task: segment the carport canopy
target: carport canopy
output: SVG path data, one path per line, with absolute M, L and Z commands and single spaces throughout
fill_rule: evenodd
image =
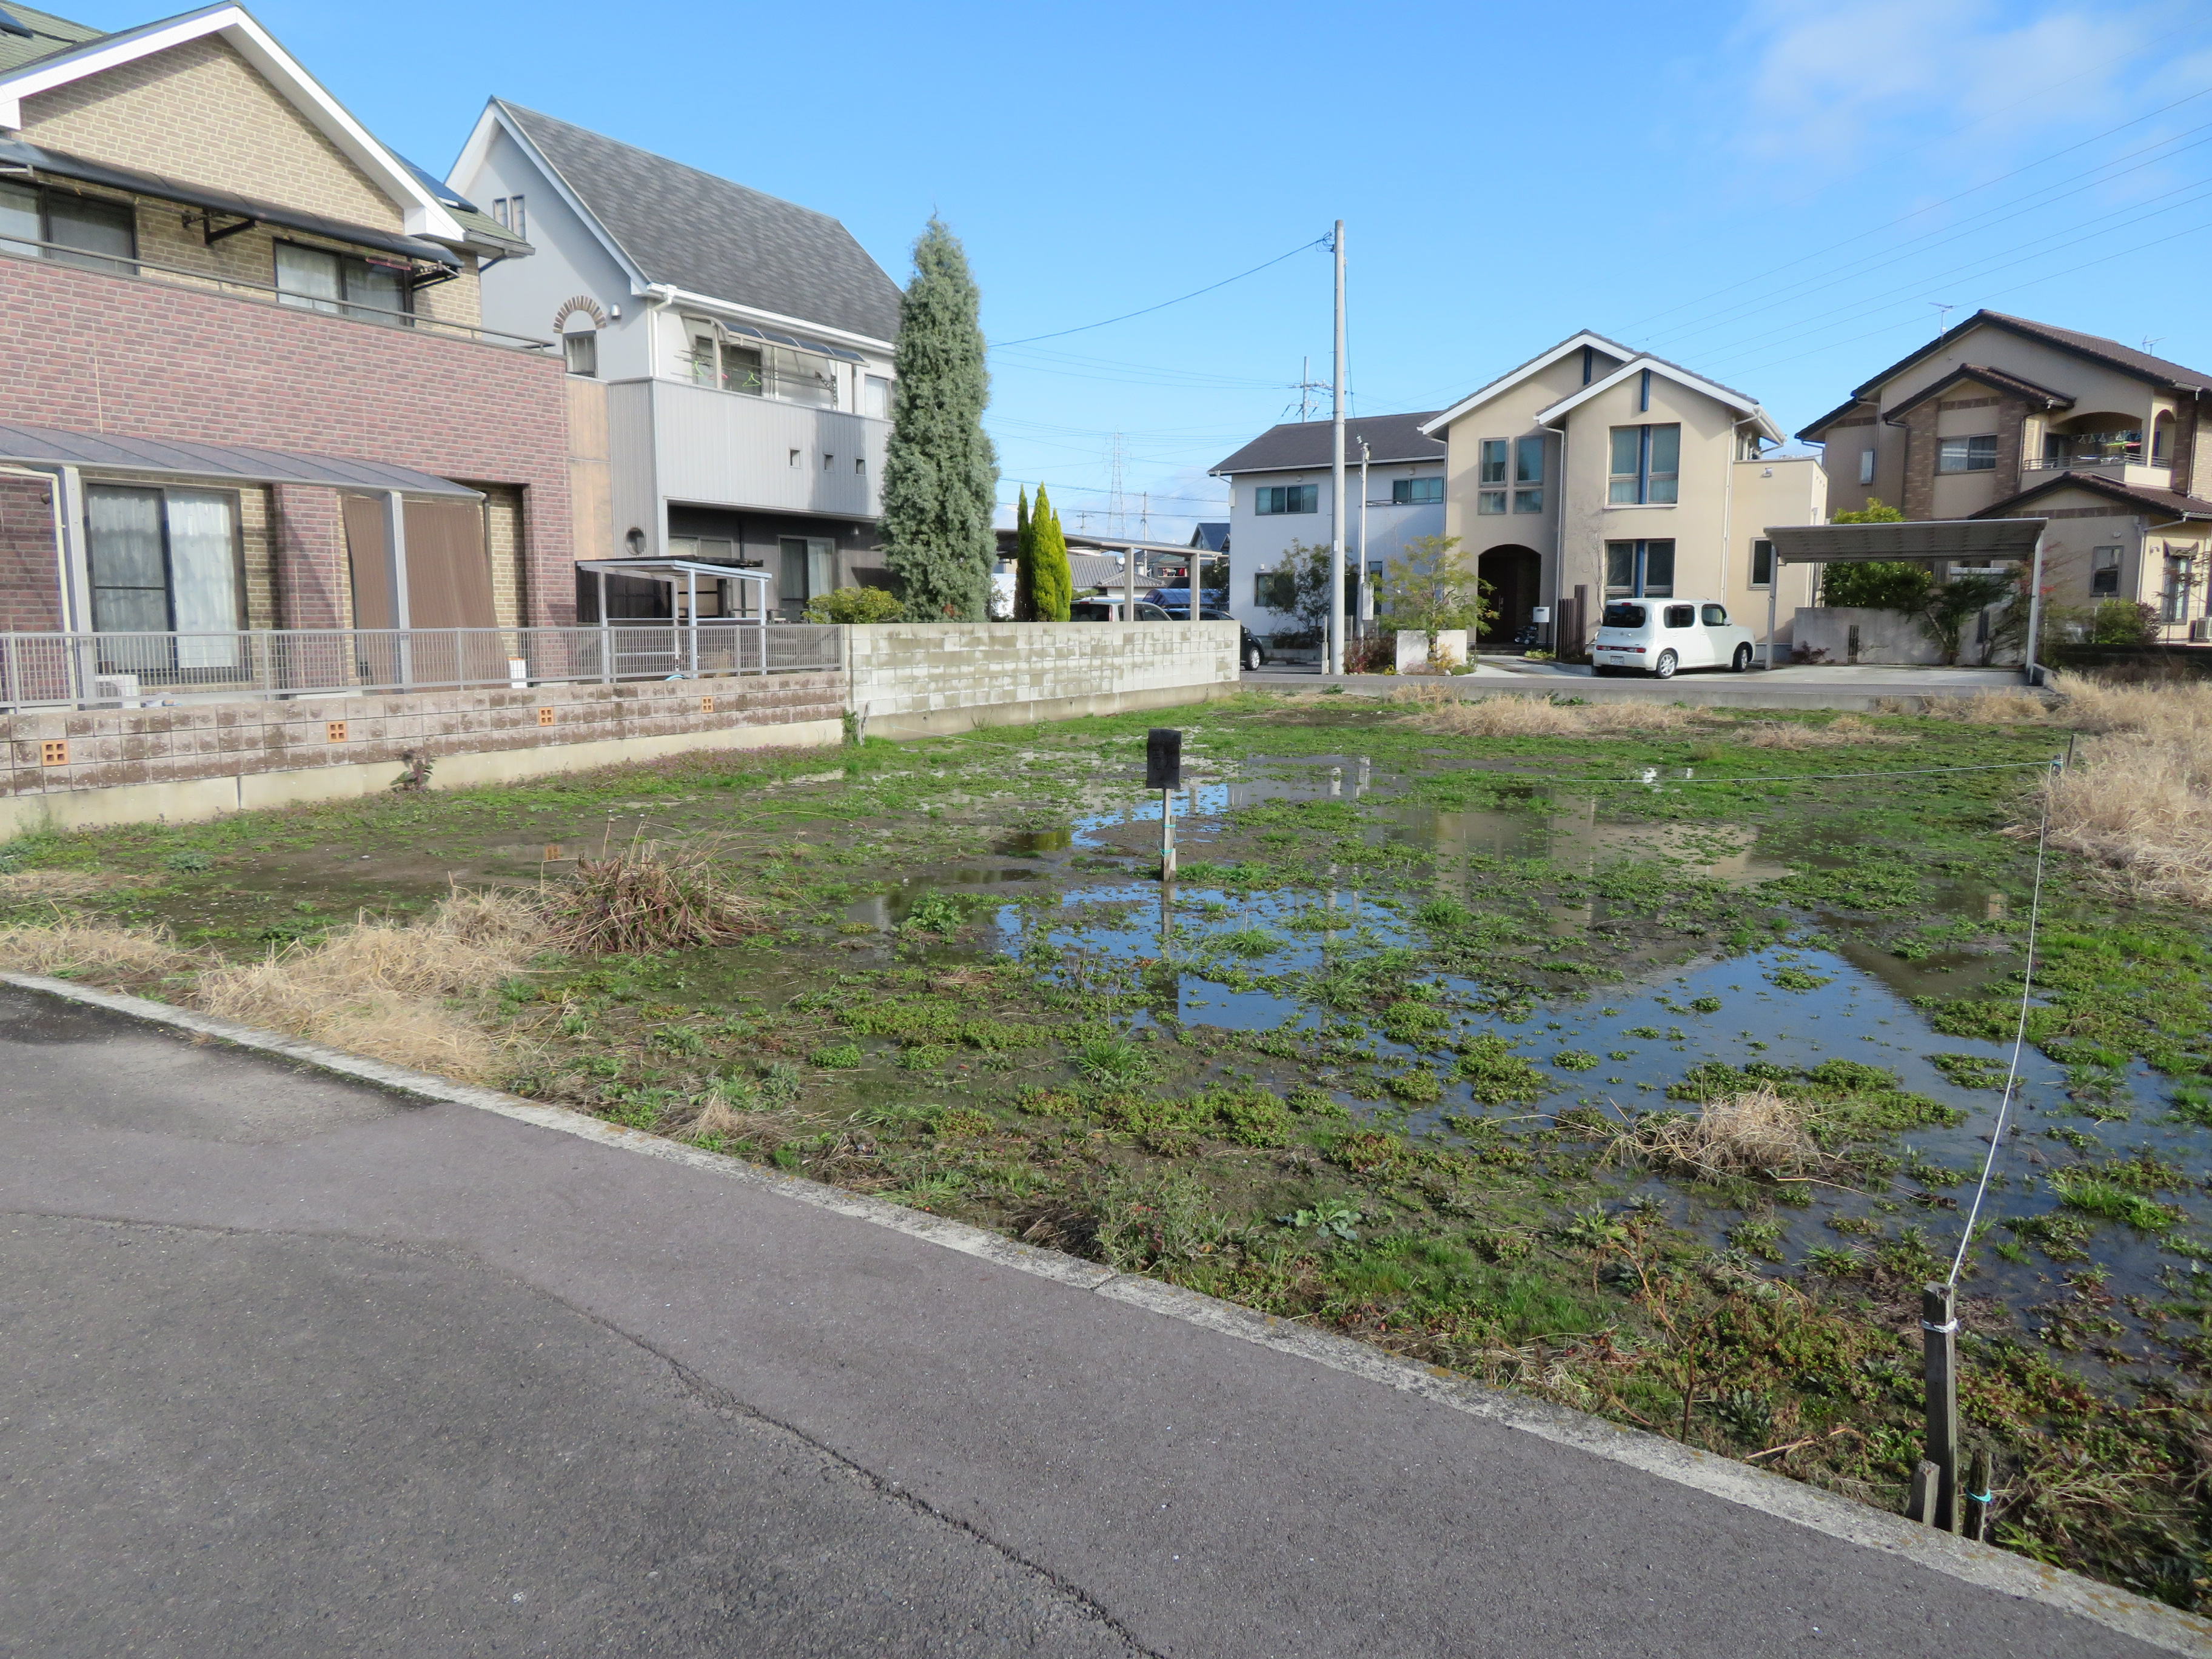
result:
M 2032 566 L 2026 674 L 2030 684 L 2041 684 L 2042 670 L 2034 659 L 2040 624 L 2042 589 L 2042 536 L 2049 520 L 2043 517 L 1774 526 L 1765 528 L 1777 564 L 1937 561 L 1978 566 L 2000 562 L 2027 562 Z M 1772 669 L 1779 581 L 1770 580 L 1765 667 Z
M 1968 563 L 2031 560 L 2048 520 L 2042 518 L 2000 519 L 1775 526 L 1765 528 L 1778 563 L 1808 563 L 1937 560 Z
M 665 582 L 671 587 L 672 612 L 675 589 L 682 586 L 687 592 L 686 620 L 690 675 L 696 678 L 699 670 L 697 591 L 702 578 L 713 581 L 738 580 L 758 584 L 754 624 L 760 631 L 762 672 L 765 674 L 768 572 L 757 567 L 725 565 L 678 558 L 637 558 L 577 562 L 577 568 L 597 575 L 599 623 L 602 632 L 612 629 L 608 612 L 607 577 L 613 574 Z

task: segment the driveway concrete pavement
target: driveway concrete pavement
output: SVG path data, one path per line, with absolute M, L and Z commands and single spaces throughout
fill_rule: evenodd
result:
M 1295 666 L 1273 667 L 1241 675 L 1243 685 L 1305 691 L 1340 685 L 1346 693 L 1384 696 L 1408 684 L 1441 684 L 1462 698 L 1500 694 L 1577 697 L 1590 701 L 1650 701 L 1724 708 L 1866 710 L 1887 702 L 1968 696 L 1982 691 L 2021 690 L 2024 683 L 2017 669 L 1958 668 L 1835 665 L 1791 665 L 1738 675 L 1723 670 L 1687 672 L 1664 681 L 1642 678 L 1597 677 L 1589 666 L 1489 658 L 1470 673 L 1418 680 L 1385 675 L 1325 675 Z
M 425 1103 L 9 988 L 0 994 L 0 1655 L 1062 1654 L 1723 1656 L 1804 1653 L 2103 1659 L 2162 1650 L 2057 1607 L 2005 1595 L 1376 1382 L 687 1166 L 454 1104 Z

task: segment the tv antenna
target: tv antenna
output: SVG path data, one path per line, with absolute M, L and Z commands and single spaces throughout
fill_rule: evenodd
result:
M 1930 301 L 1929 305 L 1938 311 L 1938 338 L 1948 331 L 1948 315 L 1949 311 L 1957 308 L 1955 303 Z

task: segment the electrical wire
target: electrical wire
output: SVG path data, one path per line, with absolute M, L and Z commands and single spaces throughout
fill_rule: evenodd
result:
M 2027 936 L 2027 958 L 2022 977 L 2021 995 L 2008 1074 L 1983 1168 L 1947 1280 L 1947 1290 L 1956 1288 L 2002 1146 L 2010 1109 L 2016 1093 L 2033 993 L 2037 937 L 2051 814 L 2051 796 L 2046 788 L 2039 831 L 2034 880 Z M 2047 765 L 2053 780 L 2063 768 L 2063 757 L 2054 757 Z
M 1096 322 L 1016 340 L 988 343 L 993 349 L 1022 345 L 1086 331 L 1151 313 L 1194 299 L 1255 275 L 1312 249 L 1327 246 L 1330 238 L 1325 235 L 1292 249 L 1249 270 L 1170 300 Z

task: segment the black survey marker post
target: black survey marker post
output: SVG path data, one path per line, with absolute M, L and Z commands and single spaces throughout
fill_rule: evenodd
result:
M 1161 791 L 1163 805 L 1161 853 L 1161 880 L 1174 881 L 1176 870 L 1172 817 L 1172 793 L 1181 787 L 1181 751 L 1182 734 L 1177 728 L 1152 728 L 1147 735 L 1146 787 Z

